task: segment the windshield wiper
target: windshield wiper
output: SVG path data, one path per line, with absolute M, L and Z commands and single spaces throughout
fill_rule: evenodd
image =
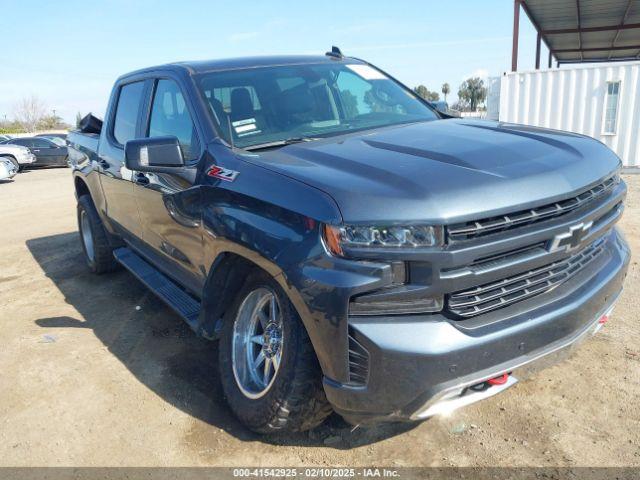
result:
M 261 143 L 247 146 L 242 148 L 248 151 L 253 151 L 271 148 L 289 145 L 292 144 L 306 142 L 316 140 L 318 139 L 314 137 L 292 137 L 286 139 L 269 142 Z

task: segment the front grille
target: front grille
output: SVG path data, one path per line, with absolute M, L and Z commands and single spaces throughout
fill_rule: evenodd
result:
M 368 379 L 369 369 L 369 352 L 354 338 L 350 332 L 348 337 L 349 345 L 348 358 L 349 356 L 349 383 L 353 385 L 366 385 Z
M 604 240 L 600 239 L 573 256 L 517 275 L 449 295 L 447 301 L 447 307 L 449 312 L 457 316 L 465 318 L 471 317 L 512 304 L 518 301 L 547 292 L 575 275 L 585 267 L 602 252 Z
M 618 181 L 618 176 L 614 176 L 601 183 L 571 198 L 531 209 L 515 212 L 511 214 L 494 217 L 452 225 L 448 227 L 448 238 L 453 241 L 469 239 L 517 227 L 560 216 L 576 209 L 604 195 L 613 189 Z

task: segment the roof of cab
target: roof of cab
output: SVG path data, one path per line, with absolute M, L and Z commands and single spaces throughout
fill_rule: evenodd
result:
M 192 75 L 207 72 L 273 66 L 327 63 L 348 61 L 351 63 L 365 63 L 361 60 L 350 57 L 337 57 L 326 55 L 287 55 L 285 56 L 265 56 L 243 57 L 214 60 L 190 61 L 171 63 L 158 66 L 145 68 L 128 73 L 119 78 L 123 78 L 143 73 L 148 71 L 169 70 L 177 71 L 182 70 Z

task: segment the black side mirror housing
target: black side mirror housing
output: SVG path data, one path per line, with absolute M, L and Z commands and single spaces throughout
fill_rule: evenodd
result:
M 162 172 L 172 168 L 184 166 L 184 160 L 178 139 L 174 136 L 159 137 L 135 139 L 127 141 L 125 145 L 125 164 L 128 169 L 135 171 Z

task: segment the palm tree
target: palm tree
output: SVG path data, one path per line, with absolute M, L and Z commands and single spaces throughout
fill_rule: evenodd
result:
M 446 102 L 447 95 L 450 93 L 450 87 L 448 83 L 444 83 L 441 90 L 444 96 L 444 101 Z

